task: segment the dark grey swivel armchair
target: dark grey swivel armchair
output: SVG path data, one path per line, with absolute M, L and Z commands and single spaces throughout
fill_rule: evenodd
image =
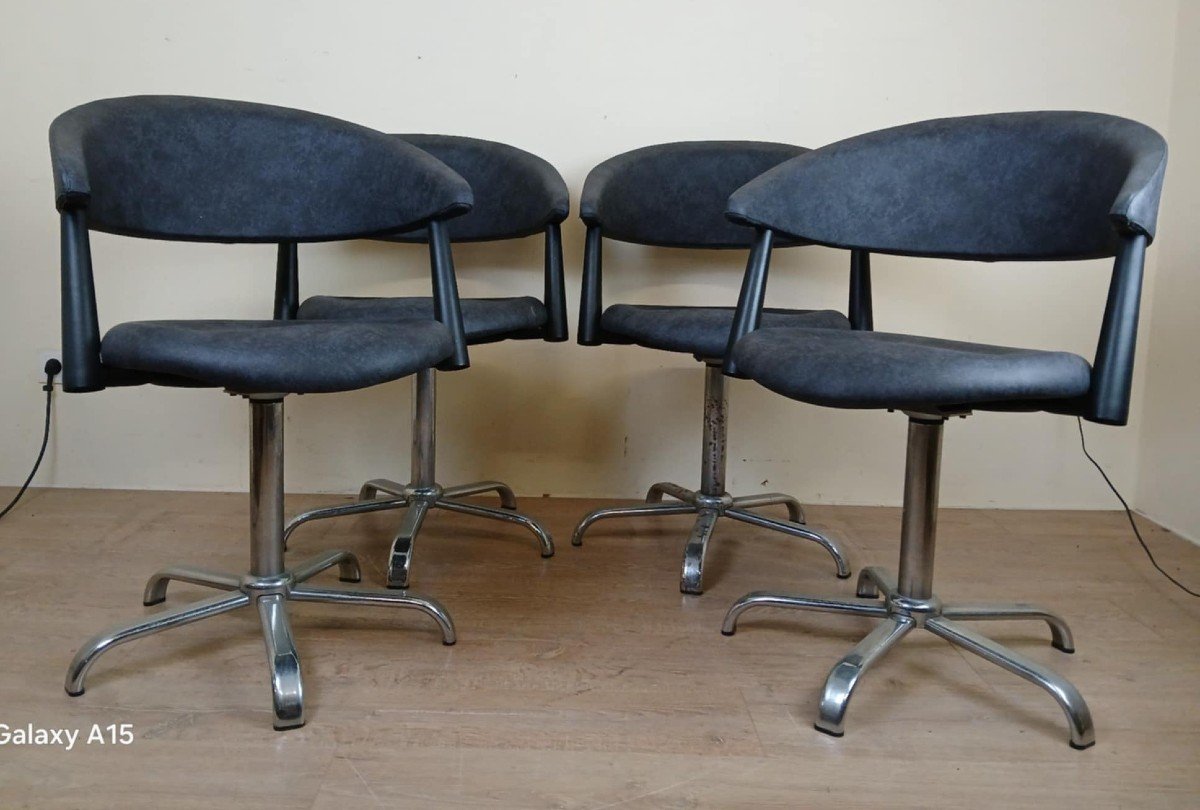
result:
M 545 241 L 544 301 L 530 296 L 461 299 L 465 340 L 470 345 L 513 339 L 567 340 L 560 224 L 569 212 L 568 191 L 560 174 L 545 160 L 509 145 L 479 139 L 440 135 L 403 135 L 395 136 L 430 153 L 469 181 L 476 201 L 471 212 L 450 222 L 447 229 L 451 242 L 510 240 L 542 233 Z M 436 375 L 433 369 L 418 371 L 413 380 L 411 480 L 407 485 L 384 479 L 372 479 L 361 486 L 358 503 L 320 508 L 296 516 L 287 527 L 286 534 L 312 520 L 394 509 L 406 510 L 389 552 L 388 587 L 408 588 L 416 536 L 430 508 L 516 523 L 534 533 L 543 558 L 555 553 L 550 534 L 532 517 L 519 513 L 512 489 L 498 480 L 444 487 L 435 478 Z M 296 309 L 297 287 L 294 268 L 280 279 L 281 316 L 304 319 L 390 322 L 432 315 L 433 303 L 429 297 L 374 298 L 326 296 L 311 297 Z M 464 502 L 459 498 L 491 491 L 499 493 L 502 510 Z M 428 242 L 430 231 L 424 229 L 388 238 L 404 242 Z
M 1029 619 L 1048 623 L 1054 648 L 1072 653 L 1073 639 L 1062 617 L 1031 604 L 943 604 L 932 590 L 942 428 L 946 419 L 976 410 L 1041 411 L 1078 416 L 1101 424 L 1124 425 L 1128 413 L 1144 253 L 1153 236 L 1167 152 L 1163 138 L 1143 125 L 1113 116 L 1076 112 L 1032 112 L 929 121 L 876 132 L 831 145 L 785 163 L 738 190 L 728 201 L 731 220 L 758 228 L 758 251 L 767 256 L 777 233 L 856 251 L 864 263 L 868 252 L 975 260 L 1064 260 L 1116 257 L 1094 363 L 1072 354 L 867 331 L 793 329 L 757 330 L 766 263 L 749 269 L 727 369 L 796 400 L 829 407 L 898 409 L 908 415 L 908 441 L 898 579 L 876 566 L 861 570 L 856 595 L 867 599 L 883 594 L 883 602 L 837 601 L 759 592 L 742 597 L 728 611 L 722 632 L 733 634 L 739 616 L 751 607 L 790 608 L 876 617 L 883 621 L 832 669 L 825 684 L 815 727 L 840 737 L 847 704 L 863 672 L 912 629 L 923 628 L 1048 690 L 1066 712 L 1072 747 L 1087 748 L 1095 742 L 1089 707 L 1074 686 L 1051 670 L 967 628 L 968 621 Z
M 149 615 L 99 634 L 81 645 L 67 672 L 67 694 L 81 696 L 88 671 L 104 651 L 144 636 L 245 607 L 255 606 L 261 619 L 271 674 L 276 729 L 304 724 L 301 672 L 285 604 L 290 600 L 415 608 L 434 618 L 447 645 L 456 641 L 452 620 L 438 602 L 404 592 L 316 587 L 306 581 L 336 565 L 343 581 L 358 582 L 360 566 L 352 553 L 334 550 L 285 568 L 283 546 L 283 401 L 285 394 L 345 391 L 391 381 L 438 364 L 451 369 L 467 362 L 445 221 L 471 209 L 471 190 L 463 179 L 429 154 L 387 135 L 324 116 L 270 106 L 198 98 L 146 96 L 98 101 L 67 111 L 51 124 L 50 141 L 62 238 L 62 312 L 63 388 L 72 392 L 101 391 L 104 387 L 147 384 L 220 388 L 249 400 L 250 410 L 250 569 L 242 576 L 189 567 L 168 567 L 151 576 L 143 595 L 146 606 L 163 602 L 171 579 L 208 586 L 226 593 Z M 141 321 L 115 325 L 100 337 L 88 231 L 179 241 L 278 243 L 281 256 L 294 255 L 295 243 L 382 235 L 416 226 L 429 228 L 437 317 L 394 323 L 228 320 Z
M 685 547 L 680 587 L 683 593 L 698 594 L 703 592 L 703 568 L 708 542 L 720 516 L 819 543 L 835 558 L 839 578 L 851 575 L 844 555 L 837 542 L 805 526 L 802 508 L 793 496 L 777 493 L 733 497 L 725 490 L 727 402 L 721 366 L 734 317 L 733 307 L 663 306 L 616 304 L 603 310 L 601 295 L 602 238 L 654 246 L 711 249 L 745 249 L 754 242 L 754 230 L 727 222 L 723 213 L 728 194 L 768 169 L 808 150 L 791 145 L 740 141 L 709 141 L 653 145 L 619 155 L 596 166 L 585 179 L 580 214 L 587 227 L 578 342 L 583 345 L 624 344 L 691 354 L 706 365 L 701 476 L 699 492 L 666 482 L 651 485 L 644 505 L 598 509 L 585 516 L 576 528 L 571 542 L 580 546 L 585 531 L 599 519 L 630 516 L 693 514 L 698 515 Z M 836 311 L 769 309 L 762 318 L 766 326 L 804 326 L 848 330 L 851 321 Z M 752 510 L 769 505 L 787 506 L 789 522 L 766 517 Z M 856 296 L 852 296 L 851 311 L 861 313 Z

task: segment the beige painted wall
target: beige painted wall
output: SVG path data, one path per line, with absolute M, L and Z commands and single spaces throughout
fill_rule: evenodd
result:
M 9 1 L 0 45 L 6 119 L 0 137 L 0 248 L 2 252 L 0 482 L 19 482 L 32 456 L 40 420 L 39 351 L 57 347 L 57 237 L 45 133 L 54 114 L 91 98 L 138 93 L 179 93 L 247 99 L 313 109 L 387 130 L 464 133 L 513 143 L 545 156 L 564 173 L 576 200 L 587 169 L 612 154 L 652 142 L 708 138 L 772 139 L 815 145 L 887 125 L 944 115 L 1041 108 L 1091 109 L 1130 116 L 1167 131 L 1177 4 L 1168 0 L 1021 2 L 521 2 L 110 2 L 69 4 Z M 441 377 L 441 480 L 502 477 L 526 494 L 637 496 L 654 480 L 696 481 L 702 372 L 688 357 L 632 348 L 514 343 L 477 348 L 471 371 Z M 239 490 L 245 482 L 245 407 L 221 393 L 146 388 L 60 398 L 52 447 L 39 484 Z M 1047 269 L 1029 265 L 951 265 L 883 257 L 876 260 L 876 328 L 1075 351 L 1091 357 L 1107 282 L 1106 263 L 1086 262 Z M 822 410 L 785 401 L 747 382 L 732 390 L 731 490 L 783 489 L 809 502 L 897 503 L 905 425 L 898 415 Z M 144 317 L 270 316 L 273 258 L 270 246 L 213 247 L 134 241 L 97 235 L 93 242 L 103 324 Z M 948 434 L 943 504 L 1109 508 L 1111 498 L 1080 455 L 1073 421 L 1048 415 L 983 415 L 953 425 Z M 403 476 L 407 468 L 408 383 L 403 381 L 370 391 L 289 400 L 289 490 L 349 491 L 369 475 Z M 606 251 L 607 300 L 732 303 L 743 257 L 613 245 Z M 301 253 L 303 291 L 378 294 L 427 290 L 423 256 L 417 248 L 356 244 L 305 248 Z M 811 247 L 780 253 L 768 300 L 776 305 L 845 306 L 846 257 Z M 464 295 L 538 290 L 539 248 L 534 240 L 505 246 L 465 246 L 455 252 Z M 1134 426 L 1123 430 L 1089 427 L 1093 447 L 1122 487 L 1135 491 L 1141 407 L 1135 406 Z M 582 229 L 574 218 L 565 229 L 571 309 L 576 308 Z M 1154 250 L 1147 299 L 1154 297 Z
M 1138 507 L 1157 521 L 1200 542 L 1200 238 L 1200 93 L 1200 2 L 1182 2 L 1180 9 L 1170 121 L 1171 181 L 1166 190 L 1160 227 L 1162 236 L 1157 245 L 1158 268 L 1155 288 L 1147 308 L 1151 312 L 1137 497 Z

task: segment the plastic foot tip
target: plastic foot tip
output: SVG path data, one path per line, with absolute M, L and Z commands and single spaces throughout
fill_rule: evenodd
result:
M 1075 654 L 1075 647 L 1070 647 L 1062 646 L 1058 644 L 1052 642 L 1052 647 L 1066 654 Z
M 1083 745 L 1078 744 L 1073 741 L 1069 741 L 1069 744 L 1072 749 L 1079 750 L 1087 750 L 1095 745 L 1095 741 L 1093 741 Z
M 339 581 L 345 583 L 361 583 L 361 576 L 358 577 L 339 577 Z
M 548 559 L 554 557 L 554 551 L 544 552 L 540 555 L 542 559 Z
M 839 572 L 836 576 L 838 579 L 843 580 L 848 579 L 852 576 L 852 572 L 848 571 L 844 573 Z
M 840 738 L 844 736 L 844 731 L 834 731 L 824 728 L 818 724 L 814 724 L 814 729 L 823 734 L 836 738 Z
M 455 646 L 458 640 L 452 640 L 448 641 L 444 640 L 443 639 L 442 644 L 447 647 Z
M 67 695 L 71 697 L 78 697 L 83 695 L 85 690 L 81 688 L 78 692 L 73 692 L 69 689 L 65 689 Z
M 723 636 L 730 637 L 735 635 L 736 630 L 725 630 L 723 629 L 720 631 Z
M 161 604 L 165 602 L 165 596 L 164 598 L 155 600 L 148 601 L 144 600 L 142 605 L 147 607 L 154 606 Z

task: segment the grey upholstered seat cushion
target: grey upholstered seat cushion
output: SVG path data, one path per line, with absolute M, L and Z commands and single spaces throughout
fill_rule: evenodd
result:
M 431 297 L 360 297 L 316 296 L 306 300 L 299 308 L 297 318 L 304 320 L 339 320 L 391 322 L 415 319 L 431 319 L 434 315 L 433 302 Z M 526 296 L 503 298 L 461 298 L 461 310 L 468 342 L 479 342 L 539 328 L 546 322 L 547 314 L 544 304 L 536 298 Z
M 186 379 L 243 393 L 316 393 L 352 390 L 390 381 L 433 366 L 450 355 L 452 347 L 448 330 L 440 323 L 430 320 L 396 323 L 206 320 L 128 322 L 112 327 L 102 340 L 101 359 L 107 367 Z
M 617 304 L 609 307 L 602 315 L 601 326 L 606 333 L 627 338 L 638 345 L 670 351 L 690 353 L 705 358 L 719 358 L 725 355 L 735 309 L 728 307 L 673 306 Z M 760 328 L 796 327 L 849 329 L 849 320 L 839 312 L 828 310 L 795 310 L 768 308 L 763 310 Z
M 858 331 L 815 329 L 769 329 L 752 332 L 736 344 L 733 354 L 740 371 L 766 387 L 789 398 L 824 406 L 848 408 L 888 408 L 920 410 L 937 406 L 965 406 L 1079 397 L 1089 392 L 1091 371 L 1088 361 L 1071 353 L 1003 347 L 908 335 Z

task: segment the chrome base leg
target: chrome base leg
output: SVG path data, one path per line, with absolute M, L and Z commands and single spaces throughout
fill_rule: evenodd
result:
M 496 492 L 500 499 L 502 509 L 517 510 L 517 504 L 515 495 L 509 486 L 499 481 L 484 481 L 448 487 L 443 490 L 443 498 L 461 498 L 489 492 Z
M 804 511 L 798 500 L 792 496 L 782 493 L 767 493 L 765 494 L 735 497 L 731 506 L 742 509 L 756 508 L 773 505 L 785 505 L 788 511 L 789 519 L 792 523 L 805 524 L 806 522 Z
M 747 610 L 758 607 L 796 609 L 818 612 L 844 614 L 883 618 L 888 617 L 888 610 L 884 605 L 822 599 L 760 591 L 747 594 L 735 601 L 726 614 L 721 631 L 723 635 L 732 636 L 736 631 L 738 619 Z
M 1034 605 L 1023 603 L 1011 604 L 960 604 L 944 607 L 942 613 L 943 618 L 959 621 L 1020 620 L 1038 620 L 1046 622 L 1050 629 L 1052 638 L 1052 646 L 1068 654 L 1074 653 L 1073 637 L 1065 619 L 1050 610 Z
M 601 508 L 588 513 L 575 528 L 571 541 L 573 546 L 581 546 L 584 534 L 591 525 L 600 520 L 622 517 L 655 516 L 689 514 L 696 512 L 695 508 L 688 504 L 668 502 L 659 502 L 620 507 Z
M 445 488 L 437 484 L 421 485 L 401 485 L 386 479 L 373 479 L 362 485 L 358 502 L 314 509 L 295 516 L 284 530 L 285 540 L 300 526 L 309 521 L 398 509 L 406 510 L 391 544 L 388 559 L 388 588 L 409 588 L 415 541 L 429 510 L 436 508 L 521 525 L 534 535 L 542 557 L 551 557 L 554 553 L 553 541 L 547 530 L 535 519 L 518 511 L 515 496 L 506 484 L 496 481 L 484 481 Z M 500 495 L 501 509 L 467 503 L 453 499 L 492 491 Z M 396 497 L 376 498 L 380 492 Z
M 303 601 L 415 609 L 433 618 L 441 630 L 444 645 L 450 646 L 456 644 L 456 631 L 449 613 L 441 603 L 433 599 L 414 595 L 406 592 L 365 590 L 349 590 L 322 588 L 305 586 L 292 588 L 288 598 L 298 601 Z
M 293 532 L 302 525 L 311 521 L 328 519 L 354 515 L 401 509 L 409 505 L 409 497 L 399 497 L 388 499 L 370 499 L 352 503 L 316 508 L 296 515 L 286 526 L 283 533 L 284 550 L 288 549 L 287 544 Z
M 353 553 L 343 550 L 334 550 L 313 557 L 291 568 L 292 579 L 297 583 L 303 582 L 336 565 L 339 566 L 339 581 L 350 583 L 357 583 L 361 581 L 361 571 L 357 558 Z
M 362 484 L 358 497 L 358 501 L 369 501 L 377 498 L 379 492 L 383 492 L 395 498 L 403 497 L 406 490 L 405 486 L 389 479 L 372 479 Z
M 64 685 L 68 695 L 77 696 L 84 694 L 86 676 L 98 657 L 114 647 L 142 637 L 256 604 L 260 615 L 271 673 L 275 728 L 284 729 L 304 725 L 304 716 L 299 662 L 286 610 L 286 600 L 395 607 L 416 609 L 432 617 L 439 627 L 445 644 L 454 644 L 456 640 L 454 624 L 447 611 L 438 601 L 404 592 L 381 590 L 348 590 L 314 587 L 300 583 L 322 571 L 338 565 L 343 579 L 357 581 L 359 567 L 354 555 L 344 551 L 332 551 L 315 557 L 280 575 L 270 577 L 214 575 L 204 572 L 207 578 L 224 583 L 235 581 L 232 594 L 222 594 L 121 625 L 96 635 L 81 646 L 69 667 Z M 167 568 L 154 576 L 167 578 L 155 581 L 184 580 L 200 569 Z M 195 577 L 185 581 L 209 584 Z
M 733 497 L 728 495 L 704 495 L 669 482 L 659 482 L 649 487 L 645 504 L 597 509 L 586 515 L 574 529 L 572 545 L 582 545 L 583 535 L 593 523 L 608 518 L 663 515 L 696 514 L 697 518 L 685 547 L 680 584 L 683 593 L 696 595 L 703 592 L 702 572 L 704 556 L 717 520 L 723 516 L 818 543 L 828 551 L 835 561 L 838 578 L 850 577 L 850 569 L 844 552 L 837 542 L 796 522 L 786 522 L 761 516 L 746 510 L 751 507 L 772 504 L 788 504 L 789 514 L 804 518 L 797 501 L 789 496 L 777 493 L 758 496 Z M 663 501 L 665 495 L 674 500 Z
M 287 612 L 284 594 L 275 593 L 258 597 L 257 603 L 264 636 L 272 688 L 274 716 L 273 725 L 276 730 L 283 730 L 302 726 L 305 722 L 303 704 L 303 690 L 298 653 L 296 649 Z
M 880 658 L 913 628 L 914 620 L 901 616 L 890 616 L 881 623 L 833 667 L 827 678 L 819 705 L 818 718 L 814 725 L 817 730 L 838 737 L 843 736 L 843 722 L 848 703 L 861 676 L 874 662 Z
M 730 508 L 725 511 L 725 515 L 746 523 L 815 542 L 823 547 L 834 559 L 837 569 L 837 578 L 844 579 L 850 577 L 851 571 L 844 552 L 836 541 L 797 523 L 786 522 L 764 517 L 752 512 L 736 508 Z
M 925 621 L 925 627 L 935 634 L 1036 685 L 1050 693 L 1058 703 L 1066 716 L 1070 732 L 1070 745 L 1077 749 L 1086 749 L 1095 744 L 1094 727 L 1089 708 L 1078 690 L 1066 679 L 1045 667 L 989 639 L 945 618 L 934 618 Z
M 855 591 L 860 598 L 883 596 L 883 602 L 846 602 L 763 592 L 751 592 L 733 603 L 727 612 L 721 633 L 733 636 L 740 616 L 747 610 L 760 607 L 785 608 L 866 616 L 885 619 L 832 669 L 827 679 L 818 711 L 817 730 L 836 736 L 842 736 L 847 705 L 861 675 L 909 631 L 921 627 L 1042 687 L 1056 699 L 1067 717 L 1072 747 L 1085 748 L 1095 743 L 1094 731 L 1088 707 L 1076 688 L 1060 675 L 959 624 L 963 621 L 1033 619 L 1048 623 L 1055 647 L 1068 653 L 1073 651 L 1073 637 L 1064 619 L 1049 610 L 1028 604 L 968 604 L 943 606 L 936 596 L 925 599 L 908 598 L 898 592 L 894 576 L 878 566 L 861 569 Z
M 554 545 L 549 533 L 533 517 L 513 511 L 509 511 L 507 506 L 503 510 L 442 498 L 433 503 L 433 507 L 448 511 L 517 524 L 529 530 L 536 538 L 541 556 L 547 558 L 554 556 Z
M 391 545 L 388 558 L 387 575 L 387 587 L 392 588 L 408 588 L 412 557 L 416 538 L 429 508 L 429 502 L 420 498 L 411 501 L 405 512 Z
M 861 598 L 878 598 L 881 594 L 890 596 L 897 592 L 896 582 L 890 573 L 881 567 L 875 566 L 862 568 L 859 575 L 856 588 L 856 595 Z
M 172 566 L 160 570 L 149 579 L 145 588 L 143 602 L 144 606 L 153 606 L 165 601 L 168 584 L 173 580 L 229 591 L 238 590 L 240 586 L 239 578 L 202 568 L 186 566 Z
M 697 493 L 674 483 L 666 482 L 660 482 L 652 485 L 649 489 L 645 498 L 646 503 L 661 503 L 664 495 L 668 495 L 676 500 L 691 504 L 695 503 L 697 499 Z
M 82 645 L 69 666 L 64 689 L 72 697 L 84 694 L 86 674 L 99 656 L 117 646 L 142 637 L 218 615 L 249 605 L 251 597 L 239 592 L 231 595 L 219 595 L 118 626 L 97 634 Z
M 699 512 L 684 550 L 680 589 L 682 593 L 697 595 L 703 593 L 703 568 L 707 547 L 719 516 L 718 511 L 707 509 Z

